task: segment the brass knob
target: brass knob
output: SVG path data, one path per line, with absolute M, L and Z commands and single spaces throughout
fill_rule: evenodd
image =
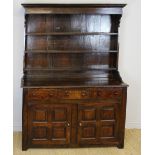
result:
M 82 126 L 82 123 L 80 121 L 79 126 Z
M 68 121 L 67 126 L 70 127 L 70 123 Z

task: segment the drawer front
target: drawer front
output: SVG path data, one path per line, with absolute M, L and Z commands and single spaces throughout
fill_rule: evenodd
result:
M 86 88 L 84 89 L 85 88 L 74 89 L 76 88 L 64 89 L 65 88 L 59 89 L 44 89 L 38 88 L 40 89 L 34 88 L 28 90 L 28 99 L 32 100 L 49 99 L 101 99 L 116 99 L 121 98 L 122 94 L 122 88 Z

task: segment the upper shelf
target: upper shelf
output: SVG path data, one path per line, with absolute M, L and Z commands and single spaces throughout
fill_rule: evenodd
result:
M 29 33 L 26 33 L 26 35 L 33 35 L 37 36 L 48 35 L 118 35 L 118 33 L 114 33 L 102 32 L 54 32 L 42 33 L 33 32 Z

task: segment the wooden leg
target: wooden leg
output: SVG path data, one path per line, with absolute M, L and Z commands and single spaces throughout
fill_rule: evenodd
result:
M 22 146 L 22 151 L 25 151 L 29 148 L 27 146 L 23 145 Z
M 117 146 L 119 149 L 123 149 L 124 147 L 124 143 L 120 143 L 122 144 L 118 144 Z

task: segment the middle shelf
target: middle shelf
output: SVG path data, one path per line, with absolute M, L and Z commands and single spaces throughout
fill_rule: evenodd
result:
M 37 53 L 35 54 L 40 53 L 44 54 L 43 53 L 45 54 L 48 53 L 73 53 L 71 54 L 76 53 L 74 54 L 79 53 L 116 53 L 119 51 L 117 50 L 84 50 L 78 49 L 80 50 L 25 50 L 25 53 Z
M 108 69 L 117 68 L 117 59 L 118 53 L 116 52 L 112 52 L 114 53 L 67 53 L 69 54 L 61 53 L 25 53 L 24 61 L 26 62 L 24 64 L 25 70 L 68 70 L 72 69 L 72 70 L 91 69 Z
M 102 51 L 114 51 L 118 50 L 118 36 L 116 35 L 68 35 L 62 36 L 64 35 L 59 35 L 57 36 L 26 36 L 25 49 L 26 51 L 31 50 L 61 50 L 67 51 L 67 50 L 71 51 L 71 50 L 75 51 L 84 50 L 92 50 L 97 51 L 95 50 Z
M 30 33 L 26 33 L 26 35 L 34 35 L 39 36 L 37 35 L 42 36 L 43 36 L 46 35 L 44 36 L 49 35 L 118 35 L 118 33 L 103 32 L 51 32 L 45 33 L 41 32 L 43 33 L 33 32 L 28 32 Z

